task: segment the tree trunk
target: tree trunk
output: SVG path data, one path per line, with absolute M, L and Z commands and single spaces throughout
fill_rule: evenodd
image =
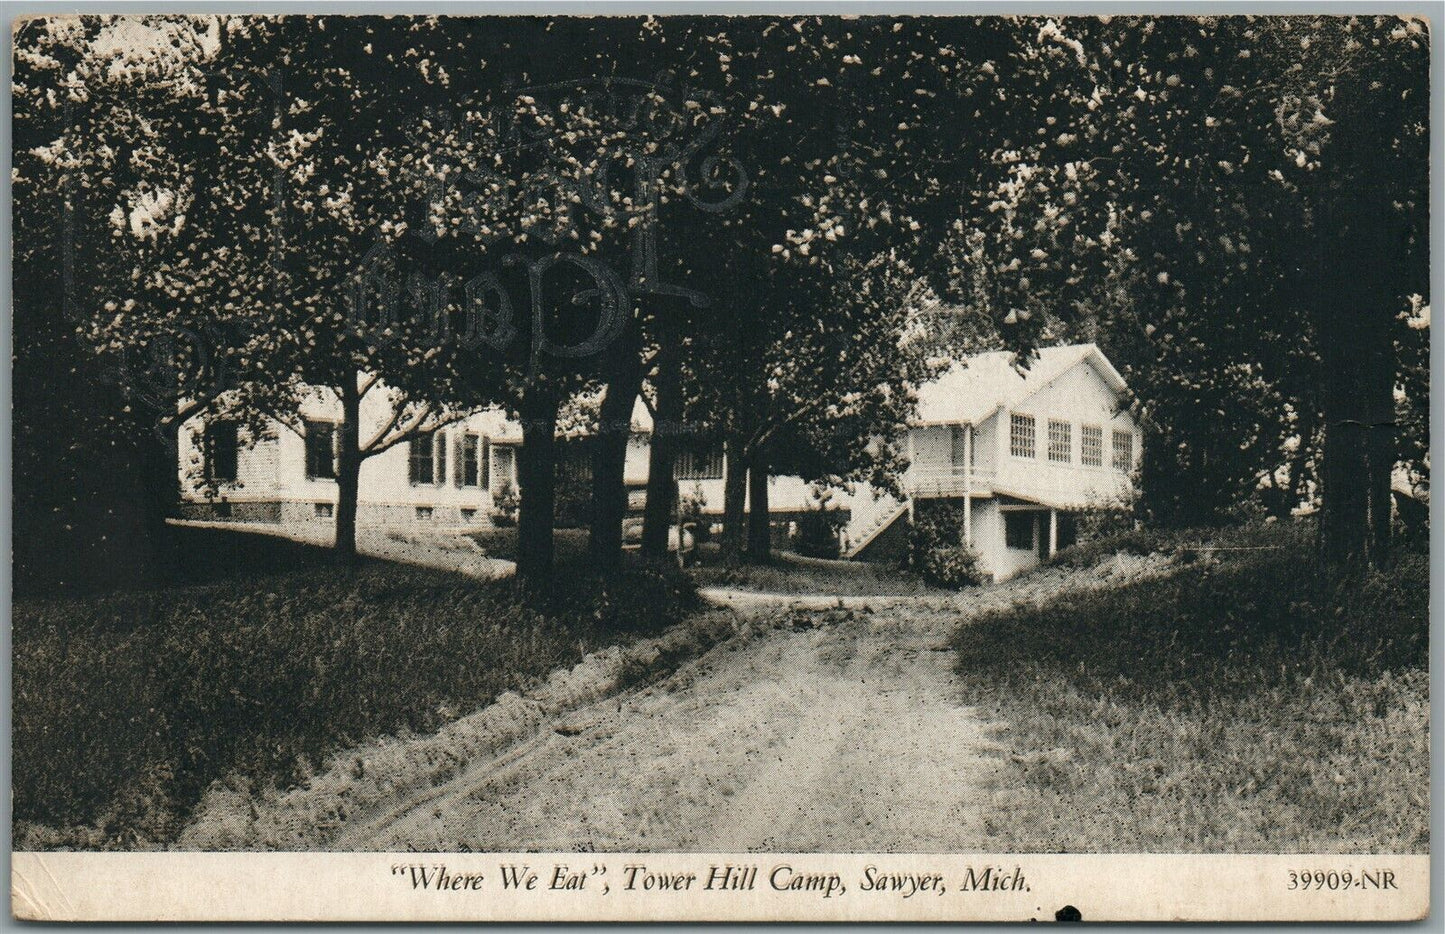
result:
M 519 407 L 523 432 L 523 445 L 519 452 L 518 473 L 520 500 L 518 519 L 517 577 L 530 585 L 544 586 L 550 578 L 554 560 L 555 478 L 555 436 L 558 402 L 555 392 L 546 386 L 535 386 L 525 391 Z
M 1369 496 L 1366 424 L 1370 416 L 1361 379 L 1363 367 L 1357 339 L 1360 292 L 1341 277 L 1335 294 L 1320 296 L 1323 302 L 1319 338 L 1323 377 L 1322 412 L 1324 419 L 1324 439 L 1321 472 L 1322 498 L 1319 531 L 1322 557 L 1327 563 L 1338 567 L 1362 561 L 1366 556 Z
M 748 500 L 747 555 L 750 562 L 760 564 L 770 563 L 771 558 L 771 530 L 768 489 L 769 472 L 766 456 L 758 451 L 750 460 L 748 479 Z
M 351 567 L 357 560 L 357 518 L 359 491 L 359 476 L 362 460 L 360 449 L 360 395 L 354 374 L 349 380 L 344 380 L 341 389 L 342 421 L 338 428 L 338 455 L 337 472 L 338 500 L 335 512 L 334 556 L 338 564 Z
M 589 534 L 589 551 L 594 569 L 603 574 L 613 573 L 621 566 L 622 528 L 627 508 L 625 473 L 627 449 L 631 431 L 631 415 L 640 389 L 641 377 L 640 349 L 635 338 L 621 340 L 612 350 L 619 354 L 609 379 L 600 410 L 598 431 L 593 448 L 591 522 Z
M 676 346 L 669 341 L 660 348 L 657 367 L 656 392 L 657 402 L 649 455 L 649 469 L 641 547 L 643 554 L 653 558 L 663 558 L 667 555 L 669 532 L 673 523 L 677 490 L 674 468 L 682 429 L 683 404 L 680 365 Z
M 147 435 L 139 441 L 138 452 L 141 471 L 141 485 L 146 499 L 142 518 L 144 538 L 151 551 L 158 580 L 167 581 L 173 580 L 179 568 L 180 559 L 174 534 L 166 520 L 174 514 L 180 499 L 180 484 L 178 472 L 177 447 Z M 174 432 L 178 431 L 173 425 L 170 430 Z
M 1396 458 L 1395 411 L 1394 391 L 1396 362 L 1393 339 L 1392 305 L 1387 294 L 1381 294 L 1382 307 L 1372 311 L 1371 341 L 1374 345 L 1363 361 L 1363 380 L 1366 397 L 1367 433 L 1369 535 L 1367 549 L 1371 564 L 1379 567 L 1389 556 L 1393 509 L 1391 489 Z
M 746 443 L 738 435 L 729 435 L 725 440 L 724 510 L 721 549 L 723 560 L 728 563 L 737 563 L 742 559 L 746 535 L 747 460 L 744 452 Z

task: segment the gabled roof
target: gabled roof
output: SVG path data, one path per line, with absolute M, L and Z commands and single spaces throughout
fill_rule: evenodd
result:
M 1001 406 L 1012 407 L 1041 390 L 1079 363 L 1088 362 L 1115 393 L 1122 393 L 1126 387 L 1125 382 L 1095 343 L 1039 348 L 1038 356 L 1022 374 L 1015 368 L 1015 354 L 1000 351 L 978 354 L 954 364 L 938 378 L 918 388 L 919 413 L 913 421 L 915 425 L 978 423 L 988 418 Z

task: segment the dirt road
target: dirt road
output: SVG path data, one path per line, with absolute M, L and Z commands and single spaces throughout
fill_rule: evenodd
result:
M 991 737 L 1005 735 L 1006 726 L 966 704 L 945 642 L 968 617 L 991 607 L 1051 598 L 1063 590 L 1107 586 L 1161 569 L 1159 560 L 1124 558 L 1088 571 L 1047 569 L 1020 580 L 947 599 L 856 601 L 831 609 L 783 595 L 719 598 L 741 615 L 784 621 L 751 638 L 726 641 L 658 683 L 623 693 L 564 716 L 536 736 L 493 759 L 473 762 L 447 783 L 400 802 L 393 809 L 351 825 L 329 844 L 335 850 L 635 851 L 956 852 L 988 849 L 1002 751 Z
M 795 617 L 806 629 L 777 628 L 747 643 L 721 645 L 662 682 L 575 712 L 536 739 L 497 759 L 475 764 L 451 782 L 349 832 L 333 846 L 338 849 L 500 850 L 865 851 L 958 851 L 978 841 L 981 787 L 995 760 L 981 716 L 960 704 L 950 668 L 953 654 L 942 650 L 952 612 L 812 612 Z

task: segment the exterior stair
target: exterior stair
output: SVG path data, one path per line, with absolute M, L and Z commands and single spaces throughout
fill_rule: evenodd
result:
M 907 502 L 897 500 L 889 496 L 883 496 L 862 507 L 855 505 L 853 509 L 853 520 L 848 527 L 849 545 L 842 555 L 846 558 L 854 558 L 907 510 Z

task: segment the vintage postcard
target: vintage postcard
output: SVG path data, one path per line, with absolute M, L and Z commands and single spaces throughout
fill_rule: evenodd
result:
M 1415 15 L 901 15 L 546 15 L 32 14 L 12 21 L 13 916 L 35 920 L 1388 921 L 1430 912 L 1430 21 Z

